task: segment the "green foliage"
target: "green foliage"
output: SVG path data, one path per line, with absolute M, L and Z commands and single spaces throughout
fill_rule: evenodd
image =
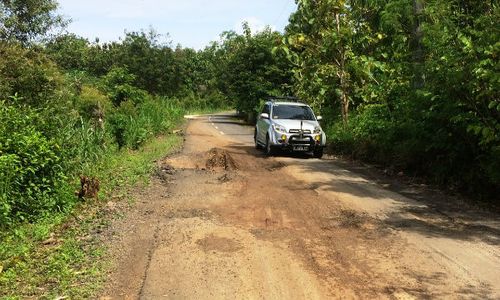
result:
M 169 103 L 176 103 L 177 106 L 184 108 L 185 111 L 192 112 L 201 111 L 199 112 L 210 111 L 215 111 L 223 109 L 230 109 L 230 104 L 229 104 L 225 95 L 218 91 L 214 91 L 210 92 L 203 92 L 203 95 L 201 96 L 195 93 L 189 93 L 184 97 L 171 99 Z
M 121 103 L 121 105 L 111 117 L 110 121 L 116 141 L 120 147 L 128 147 L 132 149 L 137 149 L 152 137 L 172 130 L 183 115 L 183 111 L 179 106 L 173 105 L 169 99 L 165 98 L 148 98 L 142 103 L 135 107 L 131 101 Z
M 130 73 L 135 75 L 134 81 L 134 85 L 153 94 L 173 96 L 181 86 L 178 68 L 179 64 L 175 61 L 173 50 L 166 44 L 160 43 L 161 35 L 157 34 L 152 28 L 147 32 L 133 32 L 127 33 L 122 43 L 115 48 L 116 58 L 116 65 L 128 69 Z
M 47 137 L 35 127 L 37 119 L 36 112 L 29 109 L 13 106 L 1 101 L 0 110 L 0 173 L 3 180 L 0 198 L 2 202 L 0 206 L 0 224 L 5 224 L 10 222 L 14 219 L 29 220 L 54 211 L 58 211 L 67 206 L 68 197 L 58 197 L 63 190 L 63 186 L 67 176 L 62 169 L 62 149 L 56 140 Z
M 3 0 L 0 4 L 0 40 L 4 40 L 20 42 L 25 45 L 44 37 L 51 30 L 65 25 L 63 18 L 55 13 L 58 6 L 57 1 L 51 0 L 26 0 L 22 1 L 16 0 Z
M 107 115 L 111 113 L 113 109 L 113 104 L 110 99 L 101 92 L 96 88 L 92 86 L 88 85 L 83 85 L 81 88 L 80 94 L 77 98 L 77 108 L 79 113 L 88 120 L 94 120 L 99 121 L 99 119 L 104 119 Z
M 254 121 L 257 111 L 260 107 L 260 103 L 267 95 L 281 95 L 288 94 L 290 82 L 290 68 L 285 57 L 273 54 L 272 50 L 281 39 L 281 34 L 273 31 L 268 28 L 255 34 L 252 34 L 247 24 L 243 24 L 245 34 L 239 35 L 233 32 L 228 32 L 223 35 L 223 40 L 221 44 L 216 46 L 215 54 L 218 64 L 217 81 L 217 85 L 221 92 L 229 99 L 234 99 L 236 109 L 250 116 L 250 120 Z
M 146 92 L 140 89 L 133 85 L 136 77 L 135 75 L 129 73 L 125 68 L 115 67 L 109 71 L 103 79 L 104 89 L 108 94 L 112 101 L 115 106 L 120 106 L 121 103 L 129 100 L 134 103 L 138 103 L 142 101 L 146 96 Z
M 24 103 L 39 107 L 44 106 L 49 100 L 55 100 L 56 95 L 62 84 L 62 78 L 55 64 L 48 59 L 44 54 L 35 49 L 25 49 L 20 46 L 7 43 L 0 41 L 0 99 L 6 100 L 13 95 L 17 95 L 17 99 L 21 99 L 23 104 Z
M 70 127 L 64 129 L 65 138 L 64 142 L 67 159 L 67 170 L 75 173 L 92 175 L 92 167 L 98 162 L 104 159 L 104 158 L 115 150 L 113 136 L 100 125 L 102 124 L 97 124 L 92 120 L 86 120 L 82 118 Z
M 105 250 L 102 245 L 94 240 L 88 241 L 89 233 L 101 230 L 110 221 L 103 216 L 101 207 L 95 203 L 84 203 L 77 212 L 79 220 L 65 214 L 56 213 L 38 220 L 34 223 L 25 223 L 19 224 L 14 228 L 0 232 L 0 265 L 4 267 L 0 275 L 0 298 L 24 298 L 28 297 L 43 298 L 55 298 L 63 296 L 76 299 L 85 298 L 95 298 L 98 291 L 105 277 L 107 265 L 102 255 Z M 181 137 L 174 135 L 168 135 L 151 140 L 141 149 L 137 151 L 124 150 L 111 152 L 98 163 L 93 163 L 92 174 L 101 179 L 102 188 L 105 195 L 112 192 L 116 195 L 116 189 L 126 189 L 136 184 L 146 181 L 155 165 L 155 161 L 178 149 L 182 141 Z M 53 239 L 56 246 L 42 245 L 49 237 Z
M 92 298 L 91 292 L 74 285 L 77 271 L 87 280 L 95 279 L 93 267 L 85 268 L 89 261 L 98 260 L 100 253 L 84 252 L 78 240 L 70 232 L 61 246 L 40 254 L 40 243 L 64 221 L 77 200 L 73 194 L 79 174 L 100 177 L 104 196 L 119 186 L 127 186 L 145 178 L 152 168 L 151 162 L 180 144 L 181 138 L 167 134 L 181 122 L 184 111 L 210 111 L 231 106 L 253 118 L 264 96 L 296 94 L 322 112 L 330 145 L 336 152 L 428 177 L 438 183 L 457 187 L 478 197 L 497 196 L 500 186 L 500 82 L 498 33 L 500 14 L 496 1 L 420 0 L 359 1 L 349 0 L 298 0 L 298 11 L 291 16 L 285 35 L 268 29 L 253 34 L 247 24 L 243 24 L 243 35 L 230 31 L 201 51 L 179 47 L 174 48 L 153 30 L 126 33 L 120 42 L 104 43 L 92 42 L 72 34 L 58 36 L 45 43 L 35 43 L 49 38 L 48 32 L 65 23 L 54 13 L 58 3 L 52 0 L 0 1 L 0 229 L 0 296 L 40 297 L 57 298 L 59 292 L 70 290 L 67 296 Z M 43 296 L 39 285 L 52 287 Z
M 85 70 L 89 63 L 89 42 L 85 39 L 72 34 L 65 34 L 57 37 L 46 44 L 46 52 L 51 59 L 60 67 L 66 70 Z
M 90 53 L 96 46 L 74 36 L 64 36 L 48 44 L 44 51 L 40 47 L 25 48 L 13 43 L 0 42 L 0 99 L 3 99 L 0 118 L 0 226 L 8 227 L 20 221 L 34 221 L 46 215 L 71 209 L 77 200 L 73 193 L 75 180 L 79 174 L 95 175 L 96 163 L 103 161 L 119 148 L 138 149 L 154 137 L 168 132 L 178 125 L 185 110 L 212 109 L 223 106 L 226 98 L 212 88 L 200 88 L 195 79 L 181 91 L 187 95 L 175 99 L 151 95 L 146 91 L 138 87 L 137 74 L 128 72 L 128 68 L 112 64 L 102 78 L 96 78 L 89 74 Z M 197 65 L 198 52 L 178 50 L 177 63 L 187 66 Z M 120 59 L 125 45 L 114 46 L 119 50 L 109 47 L 101 53 L 111 54 Z M 168 47 L 160 46 L 148 39 L 147 51 L 170 51 Z M 51 60 L 55 60 L 68 73 L 64 76 Z M 183 78 L 181 82 L 189 82 L 185 75 L 192 70 L 186 67 L 184 76 L 167 76 Z M 131 38 L 126 46 L 136 45 L 137 41 Z M 161 67 L 156 66 L 155 72 L 161 71 Z
M 336 151 L 424 176 L 438 183 L 458 187 L 467 192 L 478 193 L 478 197 L 495 195 L 500 186 L 498 167 L 499 163 L 498 148 L 500 144 L 499 87 L 498 43 L 499 9 L 496 3 L 487 1 L 477 5 L 467 1 L 446 0 L 410 1 L 316 1 L 300 0 L 298 4 L 298 11 L 291 16 L 282 45 L 276 51 L 283 53 L 294 67 L 294 92 L 323 110 L 330 128 L 332 146 Z M 343 126 L 336 123 L 343 119 Z M 348 111 L 352 116 L 347 119 Z
M 216 88 L 215 71 L 218 67 L 212 60 L 211 51 L 206 52 L 180 48 L 174 50 L 167 44 L 158 42 L 159 36 L 152 31 L 127 33 L 122 43 L 94 44 L 72 34 L 59 36 L 46 43 L 35 43 L 49 37 L 46 33 L 62 20 L 54 14 L 55 1 L 1 1 L 0 6 L 0 244 L 0 297 L 31 297 L 54 298 L 63 295 L 73 298 L 92 298 L 100 277 L 96 275 L 100 252 L 93 246 L 89 248 L 75 234 L 73 230 L 62 230 L 62 240 L 58 247 L 47 247 L 41 244 L 54 233 L 59 234 L 57 227 L 65 222 L 87 232 L 96 228 L 83 223 L 72 224 L 68 217 L 71 212 L 77 214 L 99 204 L 94 202 L 83 209 L 73 191 L 78 188 L 78 175 L 96 176 L 101 182 L 101 200 L 118 188 L 129 186 L 147 178 L 153 167 L 153 161 L 167 154 L 182 142 L 180 136 L 168 134 L 183 122 L 182 116 L 186 110 L 211 110 L 227 106 L 227 97 Z
M 117 43 L 104 44 L 102 45 L 97 42 L 90 45 L 88 49 L 87 64 L 84 69 L 94 76 L 99 77 L 104 75 L 108 73 L 116 63 L 116 53 L 119 49 Z

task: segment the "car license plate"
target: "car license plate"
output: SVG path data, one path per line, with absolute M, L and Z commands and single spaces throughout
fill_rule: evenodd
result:
M 308 151 L 308 147 L 306 146 L 294 146 L 293 149 L 295 151 Z

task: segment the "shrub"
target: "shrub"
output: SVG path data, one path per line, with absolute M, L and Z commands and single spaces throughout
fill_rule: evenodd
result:
M 96 88 L 92 86 L 87 85 L 83 85 L 81 89 L 81 93 L 77 98 L 77 104 L 79 113 L 87 120 L 96 119 L 100 118 L 104 119 L 105 115 L 111 112 L 113 105 L 109 99 Z
M 63 80 L 56 66 L 46 56 L 34 49 L 25 49 L 18 46 L 0 41 L 0 99 L 7 99 L 10 95 L 18 94 L 19 99 L 23 99 L 23 103 L 29 104 L 33 106 L 40 106 L 53 99 L 56 93 L 61 87 Z
M 127 143 L 125 139 L 125 136 L 130 118 L 136 115 L 136 109 L 134 105 L 131 101 L 125 101 L 119 104 L 121 105 L 115 109 L 112 115 L 110 115 L 108 119 L 108 123 L 110 126 L 110 130 L 114 139 L 120 149 L 121 148 L 127 146 Z
M 138 88 L 133 85 L 136 77 L 132 74 L 128 73 L 127 69 L 118 67 L 114 67 L 104 76 L 103 81 L 103 88 L 108 94 L 113 103 L 117 108 L 121 103 L 125 101 L 131 101 L 136 104 L 141 102 L 147 97 L 147 93 L 143 90 Z
M 187 111 L 207 111 L 221 109 L 229 107 L 226 97 L 221 93 L 216 91 L 212 91 L 201 95 L 191 92 L 191 93 L 187 92 L 185 96 L 181 98 L 176 98 L 168 100 L 168 103 L 176 103 L 178 107 L 182 107 Z
M 0 158 L 0 175 L 2 182 L 0 189 L 0 221 L 3 226 L 15 220 L 31 220 L 50 211 L 62 210 L 69 205 L 67 197 L 58 197 L 55 195 L 65 192 L 66 176 L 64 169 L 64 157 L 62 147 L 56 140 L 46 136 L 36 128 L 37 112 L 27 107 L 17 107 L 0 101 Z

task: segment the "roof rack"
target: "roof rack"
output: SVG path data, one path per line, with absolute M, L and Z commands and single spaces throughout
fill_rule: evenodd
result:
M 302 100 L 296 97 L 290 96 L 269 96 L 268 95 L 267 100 L 275 102 L 275 101 L 280 100 L 286 100 L 292 102 L 298 102 Z

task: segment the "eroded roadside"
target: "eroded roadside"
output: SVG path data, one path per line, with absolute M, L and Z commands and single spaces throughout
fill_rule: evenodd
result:
M 102 294 L 102 299 L 155 299 L 159 298 L 216 299 L 224 298 L 293 299 L 360 298 L 410 299 L 437 296 L 444 298 L 466 297 L 477 298 L 494 298 L 498 296 L 498 282 L 483 282 L 472 276 L 456 275 L 446 262 L 440 264 L 431 250 L 420 247 L 399 228 L 388 225 L 385 219 L 373 211 L 360 209 L 363 205 L 362 200 L 348 198 L 357 193 L 340 193 L 354 187 L 352 182 L 333 189 L 324 178 L 314 178 L 320 176 L 286 160 L 265 157 L 249 145 L 221 135 L 203 119 L 191 121 L 188 128 L 183 152 L 159 163 L 158 175 L 150 186 L 135 194 L 136 204 L 111 226 L 107 242 L 116 265 Z M 492 257 L 498 264 L 498 249 L 491 252 Z M 362 190 L 370 196 L 373 191 Z

